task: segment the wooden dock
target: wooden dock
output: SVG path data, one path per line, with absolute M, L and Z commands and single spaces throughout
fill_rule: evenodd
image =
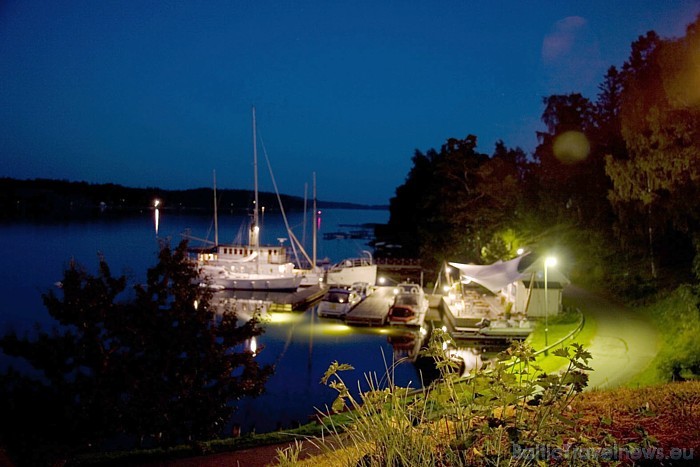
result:
M 357 325 L 380 326 L 384 325 L 388 314 L 389 308 L 392 303 L 394 298 L 392 286 L 378 286 L 374 292 L 350 311 L 345 317 L 346 323 L 350 325 Z
M 297 310 L 306 308 L 315 301 L 320 299 L 326 291 L 328 289 L 319 285 L 313 285 L 313 286 L 302 288 L 293 293 L 287 295 L 271 304 L 268 311 L 273 311 L 280 312 Z

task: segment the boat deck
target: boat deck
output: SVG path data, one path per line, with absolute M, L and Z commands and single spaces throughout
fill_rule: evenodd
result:
M 392 286 L 378 286 L 375 291 L 350 311 L 345 317 L 346 324 L 357 325 L 380 326 L 385 324 L 389 309 L 394 298 Z
M 449 331 L 453 338 L 463 340 L 494 341 L 492 342 L 522 339 L 527 337 L 530 331 L 522 332 L 518 330 L 505 327 L 502 329 L 496 328 L 487 334 L 483 333 L 479 324 L 484 318 L 493 321 L 502 319 L 504 311 L 497 298 L 490 296 L 470 294 L 466 294 L 459 300 L 451 300 L 443 296 L 439 308 L 444 321 L 448 325 Z

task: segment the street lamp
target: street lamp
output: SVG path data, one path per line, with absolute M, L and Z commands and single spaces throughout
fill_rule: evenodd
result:
M 550 256 L 545 258 L 544 263 L 544 298 L 545 304 L 544 308 L 545 312 L 545 354 L 549 353 L 548 352 L 547 348 L 548 346 L 548 282 L 548 268 L 556 266 L 557 262 L 555 257 Z

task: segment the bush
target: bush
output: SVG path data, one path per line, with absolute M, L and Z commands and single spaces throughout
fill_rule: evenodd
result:
M 395 386 L 390 379 L 387 387 L 380 387 L 376 377 L 365 377 L 369 389 L 360 392 L 358 398 L 352 395 L 341 374 L 353 368 L 349 365 L 333 362 L 321 381 L 338 392 L 338 397 L 324 419 L 327 430 L 336 435 L 332 444 L 317 438 L 318 445 L 327 447 L 324 461 L 360 466 L 507 465 L 525 465 L 532 462 L 513 455 L 516 447 L 523 449 L 543 444 L 560 445 L 562 439 L 584 444 L 586 440 L 578 435 L 569 409 L 571 401 L 586 387 L 589 353 L 577 344 L 555 351 L 556 355 L 569 361 L 568 369 L 558 375 L 547 375 L 534 364 L 534 351 L 527 344 L 518 343 L 500 355 L 498 362 L 490 369 L 479 370 L 466 379 L 459 375 L 459 365 L 446 350 L 449 336 L 436 329 L 425 353 L 435 359 L 442 378 L 420 391 Z M 294 449 L 278 453 L 281 465 L 293 465 Z M 350 410 L 349 423 L 339 425 L 330 414 Z

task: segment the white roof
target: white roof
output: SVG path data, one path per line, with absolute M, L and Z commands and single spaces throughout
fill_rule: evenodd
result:
M 502 289 L 509 284 L 517 281 L 532 278 L 534 272 L 535 280 L 544 280 L 543 269 L 541 261 L 535 261 L 521 271 L 519 267 L 521 262 L 529 254 L 525 254 L 508 261 L 498 261 L 490 265 L 479 265 L 450 262 L 450 265 L 460 270 L 461 278 L 474 282 L 486 288 L 494 293 Z M 564 285 L 570 283 L 569 279 L 554 266 L 548 269 L 548 282 Z

